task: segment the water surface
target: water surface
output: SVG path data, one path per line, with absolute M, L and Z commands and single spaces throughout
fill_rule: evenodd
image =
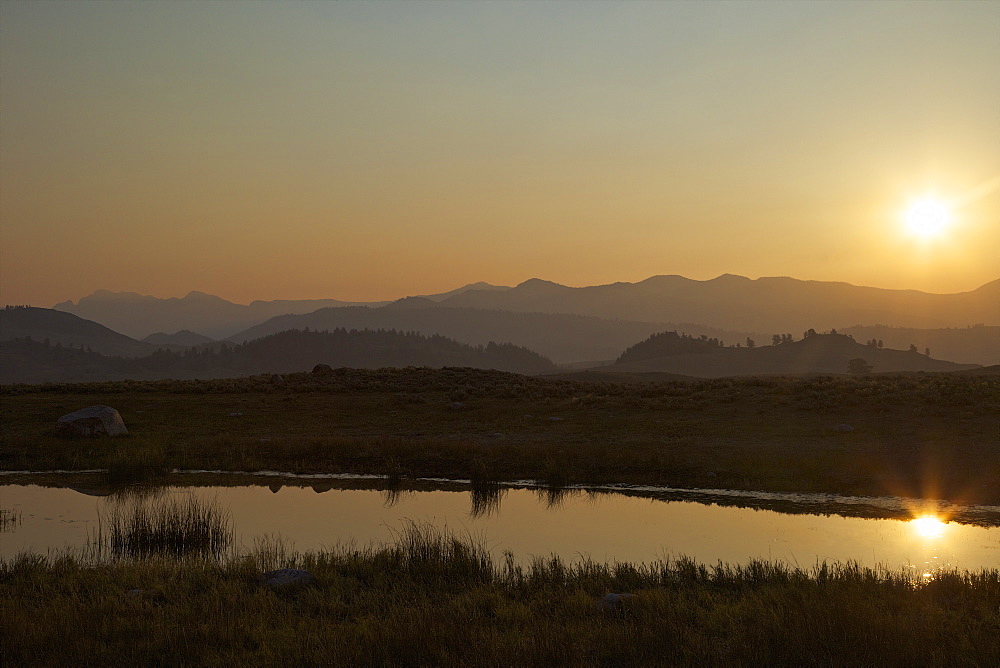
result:
M 359 545 L 388 542 L 408 522 L 427 522 L 484 541 L 497 555 L 510 550 L 520 562 L 556 554 L 568 560 L 647 562 L 667 556 L 685 555 L 705 563 L 745 563 L 752 559 L 766 559 L 806 567 L 822 561 L 904 568 L 918 576 L 942 568 L 975 569 L 1000 567 L 1000 528 L 956 523 L 915 523 L 911 521 L 779 512 L 774 510 L 665 499 L 609 492 L 573 491 L 561 494 L 530 488 L 503 489 L 496 495 L 470 493 L 469 486 L 453 483 L 411 483 L 408 489 L 372 489 L 380 483 L 369 480 L 319 480 L 306 487 L 301 480 L 271 480 L 269 485 L 233 485 L 215 476 L 197 486 L 170 486 L 158 493 L 175 496 L 192 495 L 212 501 L 230 512 L 238 544 L 249 548 L 262 536 L 280 536 L 298 550 L 315 550 L 347 543 Z M 0 507 L 15 510 L 21 518 L 0 535 L 0 557 L 9 558 L 22 551 L 42 552 L 83 546 L 96 531 L 99 516 L 120 500 L 97 487 L 76 483 L 75 488 L 26 484 L 0 484 Z

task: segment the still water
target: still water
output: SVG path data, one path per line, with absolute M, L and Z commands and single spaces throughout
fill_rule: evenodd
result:
M 485 542 L 497 556 L 508 550 L 521 562 L 554 554 L 571 561 L 585 556 L 597 561 L 647 562 L 669 556 L 685 555 L 704 563 L 741 563 L 760 558 L 808 568 L 818 562 L 857 562 L 863 565 L 906 569 L 918 577 L 941 568 L 975 569 L 1000 567 L 1000 528 L 930 520 L 871 519 L 838 515 L 796 514 L 765 509 L 603 492 L 572 491 L 558 496 L 530 487 L 505 489 L 488 499 L 471 493 L 467 486 L 444 482 L 411 484 L 409 489 L 393 491 L 372 488 L 374 481 L 326 481 L 308 486 L 300 481 L 233 485 L 215 478 L 195 484 L 162 488 L 158 494 L 180 498 L 191 495 L 216 504 L 230 514 L 238 545 L 250 548 L 260 536 L 280 536 L 295 549 L 305 551 L 352 543 L 358 546 L 389 541 L 409 522 L 427 522 Z M 118 499 L 104 491 L 76 483 L 74 488 L 24 483 L 0 485 L 0 508 L 14 512 L 18 519 L 0 532 L 0 557 L 9 558 L 23 551 L 42 553 L 83 546 Z

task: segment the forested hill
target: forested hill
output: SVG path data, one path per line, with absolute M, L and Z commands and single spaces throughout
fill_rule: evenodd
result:
M 0 343 L 0 383 L 78 382 L 99 380 L 217 378 L 268 373 L 306 372 L 321 363 L 336 367 L 370 368 L 415 366 L 442 367 L 446 366 L 484 368 L 528 374 L 552 373 L 556 368 L 551 361 L 525 348 L 507 344 L 490 343 L 485 346 L 469 346 L 441 336 L 426 336 L 389 330 L 338 330 L 328 332 L 290 330 L 237 345 L 216 344 L 202 349 L 193 348 L 181 353 L 162 350 L 138 359 L 111 357 L 75 348 L 65 348 L 22 339 Z
M 738 346 L 726 347 L 719 341 L 680 335 L 675 332 L 657 334 L 629 348 L 607 371 L 647 372 L 664 372 L 705 378 L 731 376 L 767 374 L 848 373 L 948 372 L 974 368 L 979 365 L 958 364 L 935 358 L 911 345 L 909 350 L 897 350 L 862 344 L 842 333 L 818 334 L 809 329 L 804 339 L 796 341 L 789 335 L 775 335 L 771 345 L 759 346 L 750 340 Z
M 724 343 L 718 339 L 705 336 L 697 337 L 686 334 L 679 334 L 675 331 L 666 331 L 651 335 L 649 338 L 627 348 L 617 360 L 617 364 L 653 359 L 671 355 L 694 353 L 710 353 L 715 352 L 724 347 Z

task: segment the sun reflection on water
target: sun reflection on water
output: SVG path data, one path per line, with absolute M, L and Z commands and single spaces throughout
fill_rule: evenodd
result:
M 947 523 L 932 515 L 926 515 L 910 520 L 910 524 L 918 535 L 922 538 L 929 540 L 942 538 L 948 527 Z

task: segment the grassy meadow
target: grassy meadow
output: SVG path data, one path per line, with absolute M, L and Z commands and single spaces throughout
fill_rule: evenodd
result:
M 553 557 L 525 565 L 472 541 L 416 525 L 388 545 L 298 553 L 271 539 L 244 553 L 228 548 L 226 515 L 217 509 L 167 504 L 154 496 L 107 518 L 87 550 L 0 560 L 0 662 L 4 665 L 520 665 L 998 665 L 1000 658 L 1000 571 L 938 573 L 932 581 L 915 584 L 909 575 L 839 563 L 807 569 L 765 562 L 708 566 L 681 558 L 646 564 L 565 562 Z M 469 478 L 484 508 L 498 492 L 496 481 L 533 478 L 555 491 L 570 483 L 629 483 L 752 490 L 910 496 L 976 503 L 1000 503 L 1000 378 L 963 374 L 604 382 L 557 380 L 478 370 L 411 368 L 213 380 L 0 387 L 0 470 L 103 469 L 108 486 L 162 478 L 172 469 L 371 473 L 395 482 L 418 476 Z M 127 437 L 65 440 L 54 436 L 54 421 L 63 414 L 97 403 L 117 407 L 131 432 Z M 262 584 L 264 570 L 301 567 L 316 575 L 316 585 L 275 591 Z M 603 610 L 597 602 L 609 592 L 637 595 Z M 144 487 L 124 487 L 123 494 L 141 494 Z
M 288 552 L 280 542 L 263 543 L 248 553 L 223 559 L 165 556 L 136 560 L 94 555 L 26 555 L 0 563 L 0 616 L 4 621 L 1 661 L 6 665 L 642 665 L 788 665 L 983 666 L 1000 664 L 1000 572 L 946 573 L 918 587 L 903 575 L 845 565 L 801 569 L 761 562 L 738 566 L 705 566 L 683 558 L 648 564 L 565 563 L 554 557 L 524 567 L 477 544 L 415 524 L 390 545 L 301 554 Z M 287 565 L 307 569 L 316 576 L 316 585 L 275 591 L 262 584 L 262 572 Z M 609 592 L 636 594 L 616 607 L 600 608 L 598 602 Z
M 855 495 L 896 495 L 971 503 L 1000 503 L 1000 376 L 953 374 L 734 378 L 730 379 L 621 383 L 556 380 L 483 370 L 410 368 L 372 371 L 344 369 L 323 373 L 206 381 L 117 382 L 73 385 L 17 385 L 0 387 L 0 470 L 105 469 L 110 483 L 151 478 L 171 469 L 276 470 L 300 473 L 332 472 L 465 478 L 484 484 L 499 480 L 534 479 L 556 486 L 574 483 L 627 483 L 790 492 L 831 492 Z M 97 403 L 119 409 L 131 434 L 118 438 L 66 440 L 55 437 L 53 424 L 60 415 Z M 849 424 L 854 431 L 836 432 L 839 424 Z

